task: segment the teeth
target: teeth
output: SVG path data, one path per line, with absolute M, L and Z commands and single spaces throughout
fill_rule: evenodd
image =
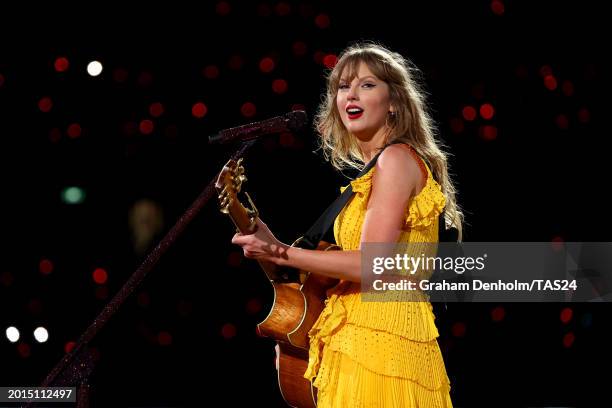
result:
M 364 110 L 357 108 L 351 108 L 347 109 L 347 111 L 349 114 L 354 114 L 362 112 Z

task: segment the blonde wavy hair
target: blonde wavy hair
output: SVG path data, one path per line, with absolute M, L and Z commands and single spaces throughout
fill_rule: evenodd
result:
M 342 52 L 335 66 L 327 75 L 327 90 L 315 118 L 315 126 L 320 136 L 320 144 L 325 158 L 338 170 L 349 168 L 364 169 L 364 158 L 355 137 L 345 128 L 337 108 L 336 99 L 341 76 L 344 72 L 349 83 L 356 76 L 361 62 L 365 63 L 375 76 L 388 84 L 391 104 L 395 107 L 395 115 L 388 117 L 386 143 L 403 142 L 411 145 L 426 162 L 431 170 L 435 179 L 439 183 L 446 198 L 445 220 L 446 227 L 456 227 L 459 233 L 459 241 L 462 240 L 463 213 L 456 201 L 456 190 L 449 174 L 447 156 L 443 145 L 436 141 L 436 128 L 426 106 L 426 95 L 420 84 L 421 73 L 413 63 L 398 53 L 389 50 L 381 45 L 369 42 L 351 45 Z

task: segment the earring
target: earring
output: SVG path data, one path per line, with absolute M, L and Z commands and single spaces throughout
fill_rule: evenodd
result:
M 391 128 L 395 126 L 396 112 L 393 111 L 389 111 L 385 121 L 385 123 L 387 127 Z M 391 123 L 391 124 L 389 123 L 390 121 Z

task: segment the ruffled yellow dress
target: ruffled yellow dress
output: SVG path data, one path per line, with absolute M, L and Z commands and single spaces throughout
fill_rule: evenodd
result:
M 439 334 L 434 322 L 433 306 L 428 301 L 396 302 L 361 302 L 360 283 L 343 281 L 329 291 L 326 306 L 310 331 L 310 347 L 309 364 L 304 377 L 312 381 L 318 392 L 318 407 L 452 407 L 450 396 L 450 383 L 437 340 Z M 398 242 L 438 242 L 438 217 L 445 206 L 445 198 L 427 165 L 412 151 L 427 177 L 425 187 L 408 203 L 404 227 Z M 355 194 L 335 220 L 334 233 L 337 244 L 345 250 L 356 250 L 360 248 L 361 230 L 372 185 L 374 166 L 369 172 L 351 182 Z

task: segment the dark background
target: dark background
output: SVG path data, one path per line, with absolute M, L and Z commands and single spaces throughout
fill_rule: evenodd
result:
M 441 141 L 449 148 L 451 168 L 466 215 L 465 241 L 608 241 L 610 228 L 606 195 L 608 160 L 605 98 L 610 74 L 604 62 L 606 25 L 598 2 L 408 2 L 343 3 L 331 2 L 202 3 L 182 6 L 156 5 L 124 6 L 100 3 L 96 9 L 38 7 L 34 10 L 5 10 L 0 49 L 0 172 L 3 186 L 1 227 L 4 237 L 0 261 L 0 385 L 37 385 L 144 259 L 145 254 L 134 250 L 128 214 L 144 198 L 163 211 L 163 226 L 148 249 L 160 240 L 226 162 L 234 146 L 207 146 L 208 134 L 303 107 L 312 119 L 325 88 L 323 55 L 336 55 L 354 40 L 375 40 L 407 56 L 421 69 Z M 229 242 L 234 232 L 230 222 L 211 201 L 91 344 L 97 358 L 92 378 L 92 406 L 160 406 L 240 405 L 245 399 L 258 405 L 283 406 L 276 382 L 272 341 L 255 337 L 255 325 L 266 316 L 273 294 L 261 271 Z M 608 304 L 513 304 L 435 304 L 440 337 L 455 406 L 607 406 L 606 369 L 610 365 Z M 290 243 L 309 227 L 355 173 L 338 174 L 322 157 L 311 125 L 301 134 L 267 137 L 254 146 L 246 161 L 247 186 L 264 220 L 281 241 Z M 496 109 L 492 119 L 465 120 L 462 111 L 467 105 L 478 109 L 487 102 Z M 67 186 L 80 186 L 87 194 L 82 204 L 68 205 L 60 197 Z M 90 77 L 84 69 L 91 60 L 100 60 L 105 68 L 99 77 Z M 31 334 L 37 326 L 47 327 L 50 338 L 39 345 Z M 3 332 L 12 325 L 21 331 L 19 343 L 10 343 Z M 281 95 L 271 90 L 273 79 L 286 79 L 289 89 Z M 108 280 L 100 286 L 91 277 L 96 267 L 107 270 Z M 262 72 L 258 64 L 266 56 L 276 61 L 272 72 Z M 57 57 L 67 57 L 70 68 L 60 73 L 53 68 Z M 208 108 L 204 118 L 192 116 L 192 107 L 202 101 Z M 164 114 L 153 118 L 149 108 L 154 102 L 163 104 Z M 43 113 L 38 105 L 41 98 L 52 98 L 53 108 Z M 149 135 L 138 130 L 143 120 L 152 120 L 154 127 Z M 82 130 L 78 137 L 69 137 L 67 128 L 77 122 Z M 214 64 L 219 77 L 210 80 L 202 71 Z M 245 117 L 240 108 L 251 101 L 257 112 Z M 40 273 L 42 260 L 53 263 L 52 273 Z M 305 44 L 305 53 L 296 53 L 296 41 Z

